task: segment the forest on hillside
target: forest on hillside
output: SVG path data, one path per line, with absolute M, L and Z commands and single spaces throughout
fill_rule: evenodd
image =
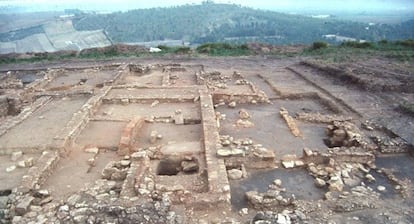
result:
M 414 20 L 396 25 L 379 24 L 371 25 L 355 22 L 330 19 L 320 19 L 297 15 L 293 15 L 255 9 L 228 4 L 215 4 L 206 2 L 200 5 L 188 5 L 166 8 L 141 9 L 107 14 L 79 14 L 74 21 L 75 28 L 79 30 L 90 30 L 103 29 L 113 42 L 138 42 L 171 39 L 187 41 L 194 43 L 219 42 L 223 41 L 241 43 L 251 40 L 276 44 L 310 43 L 322 39 L 323 35 L 331 34 L 354 38 L 358 40 L 377 41 L 384 39 L 393 40 L 414 38 Z
M 233 43 L 260 42 L 274 44 L 309 44 L 315 41 L 325 41 L 333 43 L 336 41 L 324 39 L 322 35 L 334 35 L 368 41 L 414 39 L 414 20 L 409 20 L 400 24 L 372 24 L 327 18 L 322 19 L 305 16 L 288 14 L 271 11 L 259 10 L 232 4 L 217 4 L 207 1 L 202 4 L 196 5 L 187 5 L 165 8 L 139 9 L 122 12 L 116 12 L 108 14 L 86 13 L 79 10 L 67 10 L 65 14 L 76 14 L 72 19 L 75 29 L 80 31 L 89 30 L 103 30 L 112 43 L 132 43 L 153 41 L 176 40 L 198 44 L 209 42 L 229 42 Z M 37 26 L 6 33 L 0 33 L 0 41 L 6 42 L 21 39 L 34 34 L 44 32 L 42 26 Z

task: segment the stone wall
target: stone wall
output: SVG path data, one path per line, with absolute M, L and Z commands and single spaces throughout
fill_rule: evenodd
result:
M 206 160 L 208 179 L 208 183 L 209 193 L 213 195 L 217 193 L 219 198 L 222 202 L 230 204 L 230 187 L 227 176 L 226 167 L 223 160 L 216 157 L 217 148 L 220 147 L 219 133 L 217 125 L 216 118 L 211 95 L 209 94 L 207 90 L 200 90 L 200 97 L 201 113 L 203 128 L 205 156 Z
M 59 153 L 57 152 L 44 151 L 33 167 L 30 168 L 27 174 L 23 176 L 22 181 L 17 190 L 20 193 L 27 193 L 32 190 L 39 188 L 43 184 L 53 171 L 58 163 L 60 159 Z
M 0 117 L 6 116 L 8 115 L 9 107 L 8 100 L 6 96 L 0 96 Z
M 307 164 L 311 163 L 320 164 L 327 164 L 330 159 L 334 159 L 337 163 L 354 163 L 369 164 L 373 164 L 375 160 L 374 154 L 365 150 L 357 148 L 334 148 L 326 153 L 321 152 L 316 150 L 312 150 L 305 148 L 303 154 L 302 160 Z
M 74 140 L 85 127 L 88 123 L 90 118 L 98 109 L 102 102 L 102 98 L 107 95 L 107 94 L 111 89 L 110 85 L 101 89 L 84 104 L 79 111 L 74 114 L 72 118 L 65 126 L 55 138 L 54 136 L 54 140 L 59 141 L 59 140 L 63 141 L 63 145 L 64 147 L 60 150 L 65 150 L 72 145 Z

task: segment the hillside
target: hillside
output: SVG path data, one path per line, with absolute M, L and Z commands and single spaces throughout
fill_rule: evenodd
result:
M 187 5 L 176 7 L 132 10 L 127 12 L 119 12 L 108 14 L 80 14 L 73 21 L 76 30 L 96 30 L 103 29 L 113 42 L 138 42 L 170 39 L 188 41 L 195 43 L 226 41 L 233 42 L 258 41 L 276 44 L 309 43 L 321 39 L 323 35 L 334 34 L 340 36 L 371 41 L 376 41 L 384 39 L 392 40 L 414 38 L 414 21 L 412 20 L 401 24 L 393 25 L 380 24 L 376 25 L 330 19 L 319 19 L 308 17 L 260 10 L 227 4 L 204 3 L 200 5 Z

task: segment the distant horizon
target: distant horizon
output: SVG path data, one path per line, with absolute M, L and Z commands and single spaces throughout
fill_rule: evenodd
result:
M 293 1 L 289 0 L 271 1 L 261 1 L 225 0 L 208 1 L 209 2 L 239 5 L 256 9 L 294 13 L 313 12 L 342 12 L 346 13 L 351 12 L 375 12 L 396 11 L 407 12 L 414 11 L 414 2 L 407 0 L 390 1 L 382 0 L 367 0 L 363 2 L 356 0 L 316 0 L 311 2 L 304 0 L 299 0 Z M 195 0 L 172 0 L 167 2 L 158 0 L 146 2 L 131 0 L 127 0 L 109 1 L 104 4 L 100 1 L 96 0 L 86 0 L 58 1 L 59 3 L 53 0 L 0 0 L 0 13 L 6 13 L 2 11 L 6 8 L 16 8 L 23 12 L 34 12 L 57 11 L 62 11 L 66 9 L 78 9 L 84 11 L 97 11 L 108 12 L 125 11 L 137 9 L 143 9 L 163 7 L 170 7 L 188 5 L 198 5 L 207 1 Z

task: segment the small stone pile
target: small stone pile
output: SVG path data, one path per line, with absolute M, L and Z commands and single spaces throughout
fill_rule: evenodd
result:
M 344 163 L 338 164 L 331 158 L 328 164 L 322 164 L 316 165 L 313 163 L 308 164 L 308 170 L 311 175 L 315 177 L 315 185 L 318 187 L 328 187 L 329 191 L 334 192 L 342 192 L 345 186 L 354 187 L 359 185 L 363 180 L 372 181 L 372 175 L 368 175 L 369 171 L 369 168 L 366 168 L 364 165 L 356 163 Z M 366 178 L 362 178 L 366 175 Z M 326 196 L 329 197 L 329 195 Z
M 254 126 L 254 123 L 248 119 L 252 118 L 251 117 L 251 115 L 245 109 L 241 109 L 239 112 L 239 118 L 241 118 L 236 121 L 236 126 L 242 128 L 250 128 Z
M 367 141 L 364 138 L 362 133 L 356 125 L 350 122 L 345 121 L 345 122 L 335 121 L 330 126 L 329 124 L 325 131 L 328 138 L 324 140 L 329 147 L 353 147 L 351 146 L 359 147 L 363 147 L 367 145 Z
M 101 175 L 103 179 L 118 181 L 124 181 L 127 175 L 127 172 L 131 164 L 131 162 L 128 155 L 123 160 L 119 161 L 113 161 L 109 162 L 103 170 Z
M 371 138 L 373 142 L 377 145 L 379 151 L 383 153 L 402 153 L 407 152 L 410 148 L 409 144 L 406 141 L 399 137 L 393 138 L 389 137 L 373 136 Z
M 231 77 L 224 75 L 217 71 L 214 71 L 209 73 L 201 72 L 201 74 L 197 74 L 199 82 L 199 84 L 206 84 L 209 89 L 213 89 L 217 88 L 222 89 L 227 89 L 228 87 L 227 83 L 231 80 Z
M 144 66 L 136 64 L 129 64 L 129 71 L 132 72 L 140 74 L 144 74 L 148 72 L 149 70 L 150 72 L 150 67 L 148 66 Z
M 244 78 L 242 74 L 236 71 L 234 71 L 233 75 L 233 79 L 237 80 L 235 82 L 236 85 L 246 85 L 250 84 L 250 82 Z
M 280 206 L 284 207 L 287 206 L 292 205 L 293 201 L 295 200 L 294 197 L 287 197 L 285 193 L 286 189 L 282 187 L 282 182 L 280 179 L 276 179 L 269 186 L 268 190 L 264 193 L 260 193 L 256 191 L 249 191 L 245 193 L 247 199 L 250 205 L 254 208 L 260 210 L 277 210 Z
M 352 188 L 350 192 L 345 192 L 338 196 L 338 198 L 336 201 L 334 210 L 338 212 L 350 212 L 369 208 L 373 209 L 378 207 L 379 194 L 369 187 L 365 186 L 357 186 Z
M 20 113 L 23 104 L 20 98 L 12 95 L 1 95 L 0 98 L 0 117 L 9 116 L 14 116 Z
M 22 80 L 10 77 L 5 79 L 0 83 L 0 89 L 22 89 L 24 86 Z
M 13 152 L 11 156 L 11 161 L 15 162 L 15 165 L 14 165 L 7 167 L 5 171 L 8 172 L 12 172 L 18 168 L 29 168 L 33 166 L 34 164 L 34 159 L 35 158 L 31 157 L 24 159 L 22 151 L 16 151 L 18 152 Z
M 220 138 L 220 143 L 222 147 L 222 148 L 217 151 L 217 155 L 222 157 L 235 156 L 248 156 L 265 157 L 269 156 L 274 158 L 274 152 L 264 147 L 263 145 L 259 144 L 254 144 L 253 140 L 249 139 L 250 138 L 242 139 L 234 139 L 234 137 L 227 135 L 221 135 Z
M 250 223 L 255 224 L 262 224 L 267 223 L 272 224 L 280 224 L 302 223 L 301 221 L 305 220 L 306 218 L 305 214 L 299 211 L 294 211 L 284 210 L 280 213 L 279 212 L 267 211 L 261 211 L 256 214 L 253 218 Z

